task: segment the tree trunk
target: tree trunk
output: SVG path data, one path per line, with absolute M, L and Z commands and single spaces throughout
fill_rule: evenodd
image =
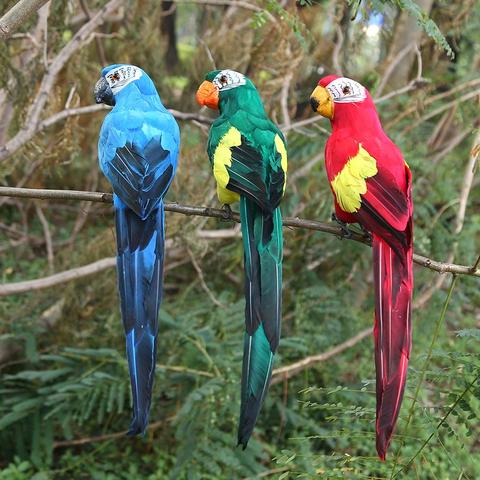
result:
M 166 67 L 168 71 L 173 71 L 178 64 L 177 38 L 176 37 L 176 4 L 170 0 L 163 0 L 161 3 L 162 16 L 161 21 L 161 34 L 167 41 L 167 48 L 165 56 Z
M 396 60 L 397 56 L 402 54 L 410 45 L 411 48 L 402 58 L 394 68 L 391 73 L 388 83 L 388 90 L 399 88 L 408 83 L 411 70 L 415 60 L 415 56 L 414 45 L 420 43 L 423 32 L 422 28 L 417 24 L 417 20 L 410 14 L 406 11 L 402 11 L 398 19 L 385 64 L 386 67 Z M 416 0 L 417 3 L 428 16 L 431 12 L 434 0 Z

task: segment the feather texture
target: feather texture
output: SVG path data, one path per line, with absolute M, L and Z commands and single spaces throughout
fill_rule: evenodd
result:
M 118 286 L 121 304 L 121 312 L 125 335 L 133 402 L 133 416 L 128 435 L 143 434 L 147 427 L 153 387 L 156 358 L 156 342 L 158 331 L 158 315 L 162 297 L 164 246 L 164 212 L 163 199 L 175 174 L 179 145 L 179 129 L 172 115 L 163 107 L 153 84 L 146 72 L 123 87 L 115 96 L 115 106 L 105 119 L 100 132 L 98 151 L 100 167 L 113 186 L 116 224 Z M 104 69 L 103 74 L 107 74 L 113 66 Z
M 216 181 L 219 200 L 230 202 L 240 199 L 240 212 L 244 253 L 245 275 L 245 329 L 241 392 L 241 406 L 237 442 L 245 448 L 251 436 L 269 386 L 275 353 L 279 344 L 281 324 L 282 260 L 283 250 L 282 219 L 279 206 L 285 190 L 287 167 L 287 153 L 283 136 L 279 130 L 267 117 L 260 99 L 251 82 L 247 80 L 246 85 L 228 90 L 227 99 L 220 93 L 220 116 L 213 124 L 209 134 L 208 151 Z
M 335 103 L 332 125 L 333 131 L 326 145 L 325 160 L 327 173 L 334 196 L 336 216 L 346 223 L 357 222 L 372 233 L 375 294 L 375 351 L 377 406 L 376 431 L 376 444 L 379 457 L 385 459 L 399 413 L 403 396 L 412 341 L 411 310 L 413 287 L 412 257 L 413 253 L 413 204 L 411 196 L 411 174 L 403 159 L 401 152 L 383 131 L 370 94 L 366 91 L 366 99 L 352 103 Z M 320 82 L 323 86 L 337 77 L 329 77 Z
M 246 332 L 245 337 L 242 375 L 241 408 L 238 436 L 238 443 L 246 447 L 265 397 L 271 377 L 273 358 L 279 344 L 281 324 L 282 253 L 283 247 L 281 210 L 277 207 L 272 214 L 262 211 L 260 207 L 244 196 L 240 198 L 240 210 L 245 260 L 245 296 L 246 300 L 245 315 Z

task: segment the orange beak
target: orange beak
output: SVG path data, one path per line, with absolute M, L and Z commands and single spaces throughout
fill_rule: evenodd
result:
M 196 93 L 196 101 L 202 106 L 204 105 L 212 109 L 218 109 L 219 98 L 219 94 L 218 89 L 212 82 L 208 81 L 204 81 L 199 87 Z

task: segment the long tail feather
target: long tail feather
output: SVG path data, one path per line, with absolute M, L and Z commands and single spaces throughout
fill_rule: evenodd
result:
M 379 237 L 373 234 L 373 248 L 375 292 L 376 298 L 374 335 L 375 339 L 376 385 L 377 404 L 376 427 L 376 446 L 379 457 L 384 460 L 395 427 L 402 401 L 404 391 L 412 340 L 411 327 L 411 303 L 413 287 L 411 234 L 407 232 L 408 240 L 408 247 L 399 252 Z
M 246 331 L 244 343 L 242 378 L 241 409 L 237 442 L 246 448 L 267 392 L 271 376 L 274 355 L 279 343 L 281 314 L 282 264 L 283 238 L 282 233 L 282 220 L 279 207 L 271 213 L 264 212 L 251 200 L 241 197 L 240 209 L 245 257 L 245 292 L 246 302 L 245 315 Z
M 126 348 L 129 366 L 133 401 L 133 416 L 128 435 L 144 434 L 147 426 L 150 407 L 156 358 L 156 339 L 158 331 L 158 315 L 162 294 L 164 246 L 164 211 L 162 203 L 143 220 L 115 196 L 117 245 L 118 252 L 117 261 L 118 284 L 121 301 L 121 311 L 126 337 Z

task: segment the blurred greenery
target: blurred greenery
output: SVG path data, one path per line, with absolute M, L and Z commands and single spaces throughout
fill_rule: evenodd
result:
M 272 386 L 248 449 L 236 448 L 243 331 L 243 254 L 239 235 L 231 237 L 231 223 L 167 213 L 168 250 L 158 346 L 158 363 L 150 427 L 144 438 L 125 437 L 130 417 L 130 392 L 114 269 L 48 289 L 0 298 L 0 480 L 101 479 L 345 479 L 480 479 L 479 439 L 480 389 L 480 292 L 478 278 L 460 276 L 453 286 L 451 278 L 417 266 L 415 272 L 414 338 L 406 392 L 397 428 L 386 463 L 379 461 L 375 451 L 375 380 L 372 338 L 367 338 L 338 354 Z M 182 112 L 199 112 L 193 95 L 204 74 L 215 66 L 246 72 L 258 86 L 270 116 L 280 125 L 310 118 L 309 95 L 321 76 L 339 70 L 365 84 L 375 97 L 390 95 L 377 105 L 385 129 L 402 150 L 414 174 L 415 252 L 440 260 L 472 265 L 480 253 L 480 202 L 478 172 L 474 178 L 462 226 L 457 218 L 467 162 L 479 138 L 480 1 L 304 1 L 200 2 L 131 0 L 99 29 L 102 35 L 84 45 L 65 65 L 52 89 L 42 119 L 62 110 L 93 104 L 92 89 L 105 57 L 108 63 L 132 63 L 142 66 L 154 80 L 166 106 Z M 372 325 L 374 301 L 369 247 L 310 230 L 285 229 L 284 315 L 277 367 L 326 351 Z M 113 216 L 109 205 L 0 198 L 0 272 L 2 284 L 34 279 L 115 255 Z M 96 142 L 105 111 L 70 117 L 42 131 L 0 165 L 1 185 L 107 191 L 110 184 L 97 172 Z M 37 16 L 30 17 L 16 36 L 0 44 L 0 146 L 22 127 L 46 68 L 45 56 L 51 61 L 86 21 L 80 1 L 50 2 L 47 35 L 38 34 Z M 321 156 L 330 126 L 322 120 L 288 130 L 289 180 L 283 204 L 284 215 L 329 221 L 332 202 Z M 205 150 L 208 126 L 193 120 L 179 120 L 183 138 L 179 169 L 167 199 L 178 203 L 219 206 Z M 415 85 L 418 57 L 413 50 L 399 59 L 405 37 L 418 45 L 422 81 Z M 48 222 L 54 257 L 49 266 L 45 228 L 38 213 L 39 206 Z M 87 0 L 88 9 L 94 13 L 107 1 Z M 203 272 L 203 282 L 191 260 L 190 251 Z M 1 14 L 16 1 L 3 2 Z

